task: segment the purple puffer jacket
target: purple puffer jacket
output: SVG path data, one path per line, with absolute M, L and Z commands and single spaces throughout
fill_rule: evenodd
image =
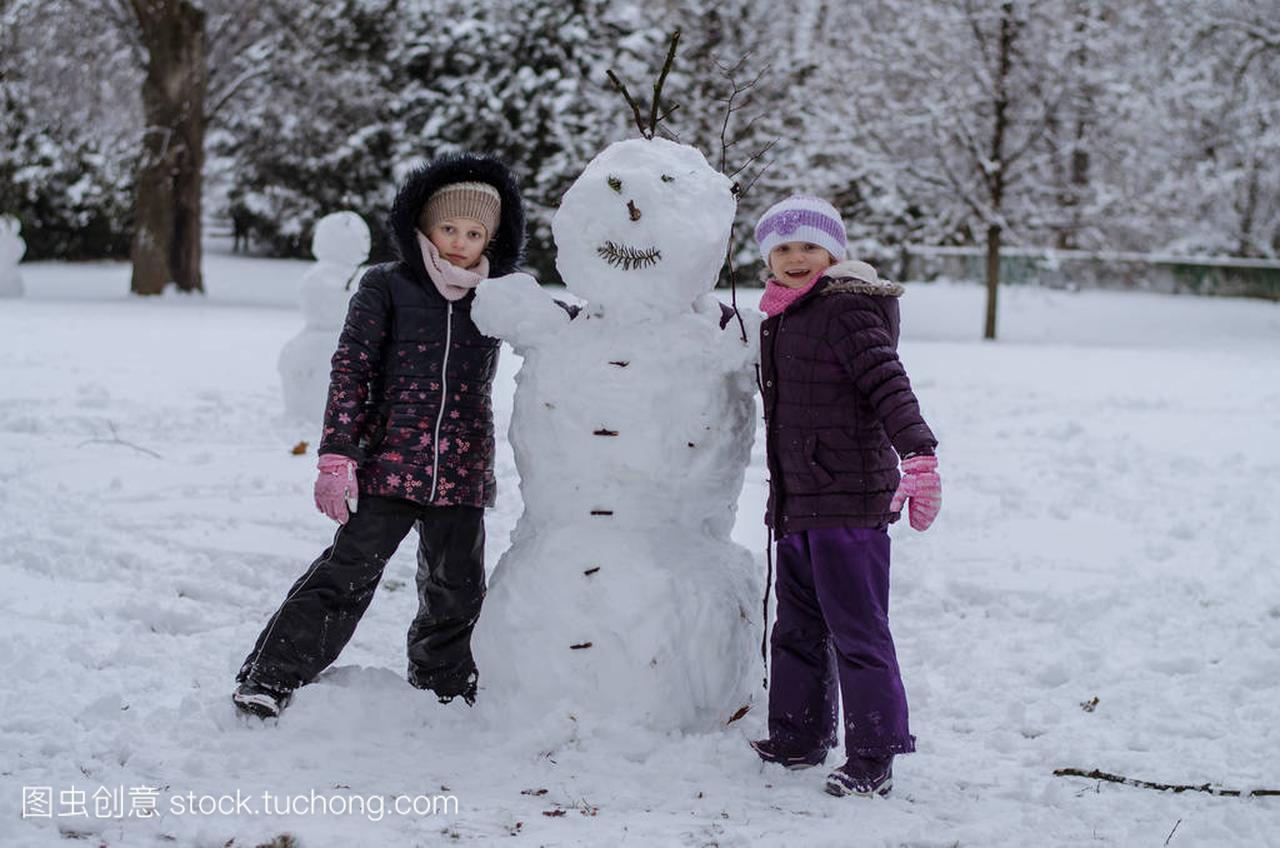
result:
M 761 360 L 770 489 L 766 520 L 778 536 L 815 527 L 881 527 L 900 518 L 888 508 L 899 481 L 898 456 L 933 452 L 937 442 L 923 418 L 897 353 L 900 285 L 842 277 L 838 266 L 782 312 L 765 320 L 761 328 Z
M 496 496 L 491 389 L 499 354 L 500 342 L 479 332 L 469 316 L 474 293 L 452 303 L 440 295 L 426 274 L 415 233 L 418 212 L 435 189 L 452 182 L 479 180 L 497 187 L 502 199 L 501 221 L 489 248 L 491 277 L 512 272 L 522 256 L 525 235 L 523 208 L 510 174 L 499 161 L 485 157 L 463 155 L 441 158 L 412 174 L 396 198 L 390 226 L 400 260 L 372 267 L 365 273 L 351 302 L 334 357 L 320 453 L 337 453 L 357 460 L 360 494 L 401 498 L 428 505 L 492 506 Z

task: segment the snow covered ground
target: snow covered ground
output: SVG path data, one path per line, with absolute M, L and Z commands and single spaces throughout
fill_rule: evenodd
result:
M 130 300 L 124 265 L 23 265 L 28 297 L 0 302 L 0 844 L 143 846 L 253 846 L 291 832 L 302 847 L 454 844 L 808 846 L 1280 846 L 1280 798 L 1236 799 L 1148 790 L 1052 776 L 1056 767 L 1096 768 L 1161 782 L 1280 788 L 1280 304 L 1139 294 L 1004 289 L 999 343 L 979 342 L 983 294 L 977 286 L 910 286 L 903 302 L 903 356 L 939 440 L 945 505 L 927 535 L 895 526 L 894 626 L 920 752 L 898 760 L 896 793 L 885 800 L 833 799 L 821 793 L 823 771 L 788 772 L 759 764 L 744 739 L 763 733 L 763 704 L 724 731 L 690 738 L 578 726 L 565 716 L 528 715 L 516 704 L 441 705 L 402 681 L 404 632 L 413 612 L 413 545 L 403 545 L 347 652 L 321 682 L 303 689 L 277 725 L 236 717 L 228 697 L 235 669 L 288 586 L 330 539 L 333 527 L 310 504 L 315 450 L 294 457 L 289 448 L 316 435 L 283 421 L 275 358 L 302 323 L 294 303 L 304 263 L 208 257 L 207 297 Z M 500 502 L 489 518 L 488 559 L 496 563 L 521 507 L 510 451 L 499 453 Z M 734 536 L 763 557 L 763 459 L 758 438 Z M 50 789 L 49 817 L 22 817 L 24 786 Z M 252 807 L 201 815 L 181 808 L 239 793 Z M 500 416 L 509 417 L 515 357 L 506 355 L 496 394 Z M 268 801 L 296 813 L 266 814 Z

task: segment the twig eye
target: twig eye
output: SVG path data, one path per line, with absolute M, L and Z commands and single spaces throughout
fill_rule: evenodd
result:
M 622 181 L 616 175 L 609 175 L 607 178 L 607 183 L 610 189 L 617 193 L 622 194 Z
M 662 182 L 667 183 L 673 182 L 675 178 L 667 174 L 662 174 L 661 177 Z

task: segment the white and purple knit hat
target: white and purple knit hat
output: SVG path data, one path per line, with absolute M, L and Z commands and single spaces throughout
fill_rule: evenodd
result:
M 828 202 L 820 198 L 801 195 L 793 195 L 770 207 L 761 217 L 755 229 L 755 237 L 767 265 L 769 254 L 778 245 L 789 242 L 808 242 L 824 248 L 838 261 L 845 259 L 846 243 L 846 232 L 840 213 Z

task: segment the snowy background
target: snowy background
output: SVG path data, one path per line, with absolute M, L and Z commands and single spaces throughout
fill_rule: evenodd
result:
M 678 107 L 662 128 L 704 151 L 716 167 L 733 173 L 775 141 L 776 145 L 734 179 L 758 182 L 742 203 L 740 223 L 749 222 L 781 196 L 800 189 L 829 198 L 843 212 L 858 254 L 899 280 L 899 250 L 905 243 L 973 245 L 998 225 L 1005 245 L 1280 258 L 1280 21 L 1274 0 L 1040 0 L 996 3 L 967 0 L 574 0 L 117 0 L 8 0 L 0 5 L 0 211 L 21 217 L 31 259 L 128 257 L 138 168 L 164 153 L 183 174 L 184 109 L 148 109 L 142 92 L 149 44 L 174 39 L 180 13 L 196 9 L 205 15 L 202 76 L 173 71 L 170 79 L 208 82 L 176 99 L 203 103 L 205 219 L 229 230 L 234 217 L 248 229 L 254 252 L 305 258 L 314 221 L 341 208 L 357 211 L 375 228 L 375 258 L 386 256 L 383 223 L 398 181 L 413 161 L 454 149 L 495 151 L 514 167 L 529 210 L 532 260 L 541 279 L 553 278 L 550 220 L 563 192 L 604 145 L 637 132 L 629 109 L 604 76 L 612 68 L 646 106 L 672 30 L 682 29 L 680 50 L 664 92 L 664 105 Z M 735 235 L 741 263 L 754 259 L 747 226 Z M 724 98 L 743 87 L 728 128 Z M 172 126 L 174 143 L 157 143 Z
M 517 703 L 440 704 L 402 681 L 404 633 L 414 610 L 412 544 L 402 547 L 349 648 L 319 683 L 302 689 L 277 725 L 237 717 L 228 698 L 236 668 L 290 583 L 329 541 L 334 527 L 311 506 L 314 449 L 295 457 L 293 445 L 318 436 L 285 422 L 275 360 L 302 323 L 295 295 L 306 263 L 209 256 L 206 297 L 130 298 L 128 265 L 24 264 L 26 298 L 0 302 L 0 778 L 0 845 L 253 846 L 292 832 L 303 846 L 475 844 L 917 846 L 985 845 L 1280 846 L 1280 800 L 1166 794 L 1051 775 L 1056 767 L 1096 768 L 1169 783 L 1215 783 L 1235 789 L 1280 788 L 1280 521 L 1280 304 L 1257 301 L 1007 287 L 1001 292 L 1000 343 L 978 343 L 984 296 L 978 285 L 910 284 L 903 302 L 903 356 L 940 445 L 944 511 L 927 535 L 895 526 L 894 626 L 920 752 L 899 760 L 895 792 L 888 800 L 833 799 L 820 792 L 824 771 L 789 772 L 761 765 L 744 741 L 763 733 L 763 706 L 721 731 L 691 737 L 575 727 L 565 716 L 528 715 Z M 174 796 L 236 793 L 456 796 L 458 812 L 442 815 L 172 815 Z M 758 435 L 734 534 L 763 564 L 763 448 Z M 500 503 L 488 516 L 488 563 L 496 563 L 521 508 L 512 456 L 500 439 Z M 95 817 L 93 792 L 159 786 L 160 819 Z M 21 818 L 22 786 L 53 789 L 52 818 Z M 506 353 L 494 394 L 504 432 L 518 359 Z M 63 816 L 62 792 L 85 791 L 88 817 Z

